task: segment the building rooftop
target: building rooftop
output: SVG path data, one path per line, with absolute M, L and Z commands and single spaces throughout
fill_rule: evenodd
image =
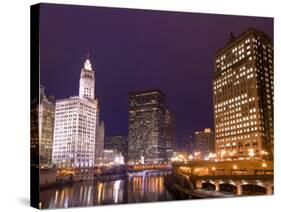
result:
M 272 41 L 271 38 L 262 31 L 258 29 L 256 29 L 252 27 L 250 27 L 250 28 L 242 33 L 236 37 L 234 36 L 232 32 L 231 31 L 230 38 L 226 44 L 221 48 L 216 51 L 214 56 L 216 57 L 226 51 L 230 48 L 238 43 L 242 40 L 244 39 L 251 34 L 259 34 L 261 35 L 269 41 L 271 42 Z
M 140 95 L 147 95 L 153 93 L 158 93 L 162 95 L 162 96 L 166 96 L 165 95 L 160 89 L 156 88 L 157 89 L 146 89 L 135 91 L 130 92 L 129 95 L 130 96 L 137 95 L 135 96 Z

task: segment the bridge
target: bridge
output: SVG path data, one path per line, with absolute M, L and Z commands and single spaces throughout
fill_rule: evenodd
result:
M 215 192 L 240 196 L 241 195 L 270 195 L 274 193 L 273 165 L 272 161 L 222 161 L 218 162 L 206 161 L 189 161 L 191 162 L 179 163 L 173 163 L 173 172 L 176 183 L 185 188 L 187 188 L 191 191 L 196 192 L 200 191 L 204 193 L 216 196 Z
M 137 165 L 128 165 L 127 168 L 128 171 L 135 171 L 152 170 L 163 170 L 172 169 L 172 166 L 169 164 L 141 164 Z
M 197 189 L 202 189 L 219 192 L 222 191 L 227 192 L 238 195 L 238 196 L 243 195 L 251 195 L 255 194 L 256 195 L 263 194 L 272 195 L 274 186 L 273 185 L 273 175 L 222 175 L 220 176 L 192 176 L 189 178 L 191 182 L 193 182 Z

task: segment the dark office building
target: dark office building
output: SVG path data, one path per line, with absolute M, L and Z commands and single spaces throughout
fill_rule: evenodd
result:
M 108 136 L 107 136 L 105 140 L 105 149 L 110 149 L 117 150 L 118 153 L 121 153 L 124 158 L 125 163 L 126 162 L 128 157 L 128 136 L 124 135 L 116 134 Z
M 194 136 L 190 134 L 186 135 L 185 135 L 182 140 L 182 146 L 183 146 L 182 150 L 183 150 L 189 154 L 193 154 L 194 152 Z
M 207 156 L 210 154 L 208 153 L 214 153 L 215 151 L 214 133 L 209 128 L 205 128 L 204 131 L 199 131 L 195 132 L 194 137 L 194 147 L 195 151 L 200 152 L 201 157 L 202 159 Z
M 144 163 L 148 164 L 165 162 L 168 160 L 167 151 L 167 145 L 166 132 L 167 126 L 166 122 L 167 116 L 165 101 L 165 94 L 157 88 L 152 90 L 148 90 L 133 92 L 129 94 L 129 123 L 128 146 L 128 157 L 129 163 Z
M 176 135 L 175 114 L 168 109 L 166 109 L 165 114 L 165 119 L 164 123 L 165 131 L 166 149 L 166 152 L 168 160 L 170 160 L 173 156 L 173 152 L 176 151 Z

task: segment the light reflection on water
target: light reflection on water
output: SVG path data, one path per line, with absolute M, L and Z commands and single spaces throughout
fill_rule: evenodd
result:
M 140 175 L 127 177 L 123 179 L 107 182 L 97 182 L 89 181 L 76 183 L 72 185 L 66 186 L 62 188 L 58 188 L 46 190 L 41 192 L 40 196 L 42 204 L 42 208 L 62 208 L 82 206 L 87 206 L 111 204 L 129 203 L 146 202 L 159 201 L 163 201 L 172 200 L 172 198 L 168 191 L 164 187 L 164 179 L 163 172 L 160 172 L 156 175 Z

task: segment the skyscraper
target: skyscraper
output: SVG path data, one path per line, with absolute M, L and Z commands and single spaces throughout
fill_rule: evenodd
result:
M 105 134 L 105 130 L 104 121 L 100 120 L 99 119 L 97 126 L 97 136 L 95 148 L 95 164 L 99 165 L 100 164 L 103 162 L 104 154 L 104 148 Z
M 114 134 L 106 137 L 105 148 L 108 149 L 114 149 L 118 151 L 118 153 L 121 153 L 124 158 L 125 162 L 127 161 L 128 155 L 128 136 L 120 134 Z
M 95 96 L 94 90 L 95 86 L 95 73 L 90 62 L 89 58 L 87 58 L 81 71 L 79 87 L 79 96 L 72 97 L 56 101 L 55 121 L 54 132 L 53 162 L 57 167 L 61 168 L 93 167 L 95 162 L 95 148 L 97 135 L 98 107 L 98 102 Z
M 52 157 L 53 137 L 54 126 L 55 112 L 55 98 L 52 96 L 47 96 L 45 93 L 44 87 L 40 85 L 39 111 L 38 109 L 39 115 L 39 147 L 40 167 L 51 167 L 52 165 Z
M 215 53 L 213 87 L 214 116 L 215 124 L 215 130 L 216 150 L 217 154 L 223 158 L 228 157 L 255 157 L 262 158 L 267 155 L 271 159 L 273 156 L 273 45 L 271 39 L 262 31 L 251 28 L 237 37 L 232 34 L 227 44 Z
M 173 156 L 173 151 L 176 151 L 176 133 L 175 118 L 175 114 L 170 111 L 170 110 L 166 108 L 165 113 L 164 126 L 165 136 L 164 134 L 166 149 L 166 154 L 168 159 L 171 159 Z
M 158 89 L 151 89 L 153 90 L 148 90 L 133 92 L 129 94 L 129 124 L 128 147 L 128 157 L 129 163 L 140 163 L 140 162 L 148 164 L 166 162 L 167 160 L 167 155 L 165 133 L 166 106 L 165 103 L 165 94 Z
M 210 128 L 206 128 L 202 131 L 198 131 L 194 133 L 194 150 L 200 152 L 201 157 L 203 158 L 209 155 L 209 153 L 213 153 L 215 152 L 215 148 L 214 135 Z

